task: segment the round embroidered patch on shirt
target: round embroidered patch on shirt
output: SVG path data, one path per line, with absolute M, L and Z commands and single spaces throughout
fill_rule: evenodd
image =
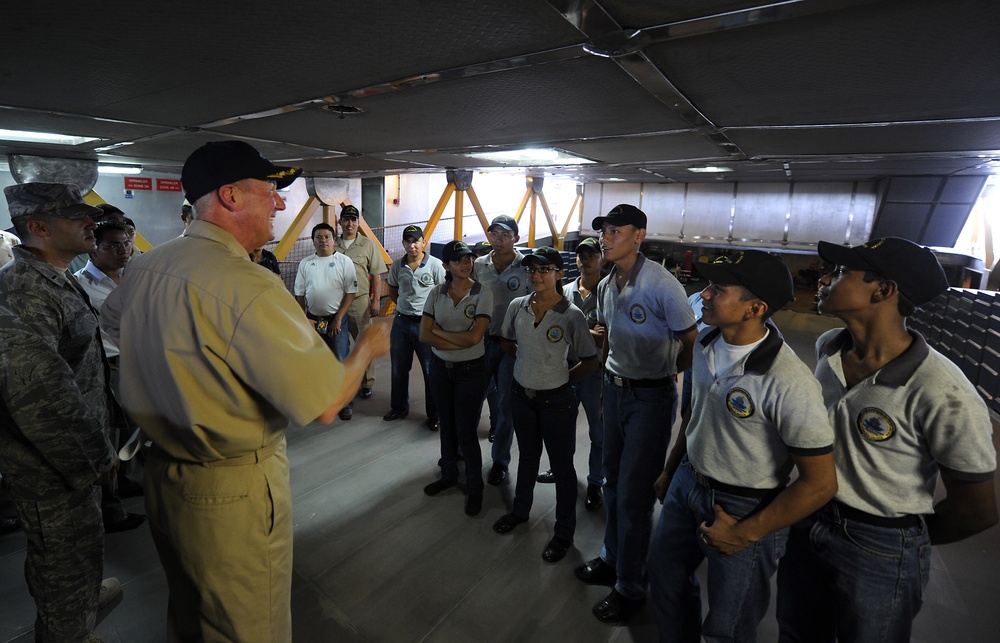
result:
M 513 291 L 517 290 L 520 286 L 520 279 L 516 276 L 512 276 L 507 282 L 507 286 L 509 290 Z
M 476 311 L 476 306 L 473 304 L 469 304 L 464 310 L 465 316 L 469 319 L 474 319 Z
M 728 392 L 726 399 L 727 408 L 731 414 L 740 419 L 746 419 L 753 415 L 755 408 L 754 404 L 750 395 L 745 389 L 739 388 L 734 388 Z
M 424 272 L 426 273 L 421 274 L 419 278 L 420 283 L 426 286 L 431 284 L 433 280 L 432 274 Z
M 589 311 L 588 310 L 587 317 L 589 321 L 597 322 L 597 312 L 596 308 Z
M 859 414 L 857 420 L 857 427 L 862 436 L 867 440 L 878 442 L 884 441 L 892 437 L 895 432 L 895 425 L 888 415 L 878 408 L 869 407 L 862 410 Z
M 646 321 L 646 312 L 641 305 L 635 304 L 630 309 L 629 314 L 630 318 L 634 323 L 641 324 Z
M 560 341 L 564 337 L 564 332 L 562 328 L 558 326 L 554 326 L 549 328 L 546 334 L 547 339 L 552 343 L 556 343 Z

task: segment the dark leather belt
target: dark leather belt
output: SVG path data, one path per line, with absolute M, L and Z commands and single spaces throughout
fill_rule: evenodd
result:
M 326 316 L 318 316 L 308 312 L 306 314 L 308 319 L 318 321 L 322 321 L 333 322 L 337 314 Z
M 696 479 L 698 483 L 715 491 L 743 497 L 758 498 L 758 499 L 776 495 L 781 491 L 783 487 L 772 489 L 760 489 L 735 486 L 720 482 L 700 473 L 692 465 Z
M 918 515 L 907 515 L 896 517 L 887 517 L 874 515 L 851 507 L 838 501 L 832 501 L 831 505 L 836 513 L 842 518 L 855 521 L 874 526 L 888 528 L 907 528 L 920 526 L 922 518 Z
M 619 376 L 609 371 L 606 371 L 606 380 L 610 383 L 623 388 L 650 388 L 667 387 L 676 384 L 676 375 L 669 376 L 665 378 L 657 379 L 630 379 Z
M 485 356 L 470 360 L 462 361 L 452 361 L 444 360 L 439 357 L 435 356 L 435 358 L 440 360 L 446 369 L 450 369 L 464 371 L 472 370 L 476 366 L 485 365 Z
M 419 322 L 423 319 L 421 315 L 410 315 L 399 313 L 397 311 L 396 315 L 401 318 L 411 321 Z
M 566 395 L 571 386 L 569 383 L 554 389 L 541 390 L 527 389 L 521 385 L 515 380 L 512 384 L 512 391 L 517 394 L 523 395 L 529 399 L 544 401 L 560 397 Z

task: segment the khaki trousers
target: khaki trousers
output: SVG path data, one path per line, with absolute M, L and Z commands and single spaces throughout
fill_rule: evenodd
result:
M 292 524 L 289 470 L 284 436 L 272 448 L 216 463 L 196 464 L 174 461 L 154 449 L 145 466 L 145 505 L 154 542 L 168 581 L 168 640 L 176 643 L 238 641 L 242 643 L 286 643 L 291 641 L 290 601 L 292 562 Z

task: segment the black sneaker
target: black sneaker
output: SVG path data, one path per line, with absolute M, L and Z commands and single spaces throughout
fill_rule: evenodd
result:
M 497 463 L 494 463 L 488 475 L 487 480 L 488 484 L 495 486 L 501 485 L 509 476 L 508 469 Z

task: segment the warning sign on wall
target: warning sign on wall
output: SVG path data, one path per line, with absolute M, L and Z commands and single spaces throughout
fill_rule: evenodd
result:
M 138 190 L 152 190 L 152 178 L 132 177 L 124 177 L 124 185 L 125 189 Z
M 181 192 L 182 188 L 181 181 L 177 179 L 166 179 L 156 178 L 156 190 L 160 191 L 177 192 Z

